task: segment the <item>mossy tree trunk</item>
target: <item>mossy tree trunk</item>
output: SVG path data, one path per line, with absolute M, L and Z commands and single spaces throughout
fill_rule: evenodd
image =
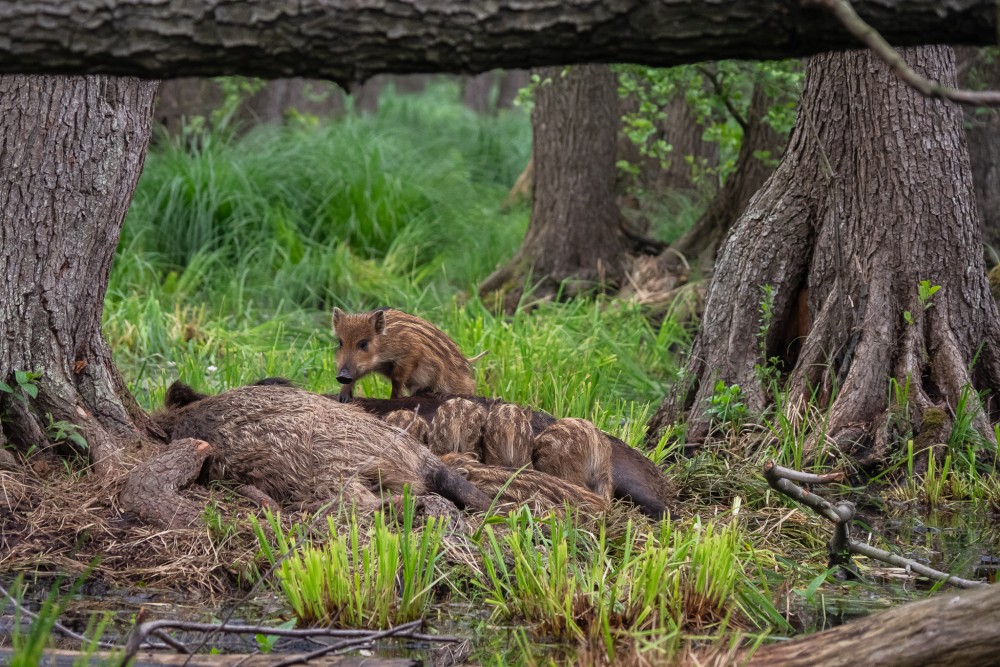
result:
M 553 298 L 562 287 L 564 297 L 618 283 L 621 277 L 624 254 L 624 240 L 620 230 L 620 213 L 615 202 L 617 130 L 619 126 L 617 78 L 607 65 L 579 65 L 567 69 L 549 68 L 538 72 L 545 83 L 536 89 L 533 115 L 533 204 L 530 224 L 521 247 L 513 259 L 486 279 L 479 288 L 484 296 L 500 292 L 507 310 L 515 308 L 529 279 L 534 287 L 533 298 Z
M 897 80 L 884 63 L 867 51 L 823 54 L 810 59 L 798 120 L 780 166 L 750 203 L 722 249 L 708 293 L 705 315 L 686 370 L 687 382 L 661 405 L 651 424 L 650 437 L 690 409 L 689 438 L 702 440 L 710 427 L 703 411 L 718 379 L 741 387 L 746 405 L 760 413 L 774 398 L 754 367 L 763 361 L 758 345 L 762 287 L 772 286 L 774 318 L 765 335 L 766 357 L 779 356 L 788 375 L 789 411 L 794 412 L 813 395 L 829 409 L 825 439 L 866 464 L 886 455 L 889 377 L 909 386 L 909 404 L 919 431 L 920 418 L 929 408 L 956 407 L 964 388 L 1000 390 L 1000 319 L 987 285 L 980 249 L 980 234 L 960 108 L 948 103 L 926 99 Z M 903 49 L 906 60 L 926 77 L 955 85 L 955 61 L 951 48 L 938 46 Z M 922 279 L 942 288 L 924 304 L 917 294 Z M 979 412 L 975 425 L 988 435 L 987 419 Z M 823 157 L 828 159 L 834 176 L 831 180 Z
M 71 422 L 79 426 L 96 473 L 104 475 L 115 472 L 126 443 L 145 437 L 150 423 L 128 391 L 101 333 L 101 320 L 111 264 L 125 216 L 143 165 L 149 137 L 156 82 L 114 77 L 0 76 L 0 237 L 0 379 L 14 388 L 15 395 L 0 392 L 0 411 L 8 415 L 2 425 L 8 440 L 23 449 L 49 444 L 49 420 Z M 18 387 L 16 370 L 42 373 L 33 389 Z

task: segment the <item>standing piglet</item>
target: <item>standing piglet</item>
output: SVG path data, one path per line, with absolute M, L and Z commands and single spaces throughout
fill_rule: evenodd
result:
M 395 309 L 383 308 L 366 313 L 348 314 L 337 308 L 333 310 L 333 329 L 338 341 L 338 349 L 336 353 L 337 381 L 343 385 L 339 399 L 344 402 L 352 397 L 354 383 L 372 371 L 390 379 L 392 385 L 391 399 L 427 392 L 445 395 L 474 395 L 475 383 L 470 362 L 479 358 L 467 359 L 455 343 L 446 334 L 429 322 Z

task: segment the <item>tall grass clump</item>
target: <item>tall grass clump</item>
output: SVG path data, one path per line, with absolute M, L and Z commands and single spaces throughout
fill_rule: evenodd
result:
M 666 658 L 675 653 L 686 635 L 731 627 L 748 629 L 787 628 L 787 624 L 774 606 L 766 580 L 761 576 L 751 577 L 746 573 L 760 567 L 772 567 L 774 562 L 767 552 L 750 550 L 744 530 L 735 519 L 724 525 L 697 522 L 684 528 L 668 522 L 643 529 L 629 521 L 617 535 L 609 538 L 607 525 L 599 524 L 596 533 L 581 526 L 571 514 L 535 520 L 525 512 L 511 514 L 502 524 L 485 526 L 480 546 L 485 575 L 481 584 L 485 601 L 496 617 L 526 622 L 536 639 L 575 640 L 593 649 L 597 646 L 609 662 L 614 662 L 616 655 L 631 646 Z
M 440 554 L 445 522 L 430 516 L 418 532 L 414 527 L 414 500 L 409 494 L 405 494 L 400 532 L 391 529 L 383 512 L 376 512 L 369 528 L 363 530 L 356 515 L 351 514 L 346 534 L 339 531 L 333 517 L 328 517 L 328 532 L 322 543 L 303 536 L 300 526 L 286 533 L 282 530 L 279 517 L 269 512 L 265 518 L 274 538 L 273 545 L 260 522 L 251 516 L 252 526 L 266 561 L 272 566 L 280 560 L 276 574 L 282 592 L 300 622 L 307 625 L 334 625 L 351 628 L 384 628 L 421 618 L 433 593 L 435 570 Z

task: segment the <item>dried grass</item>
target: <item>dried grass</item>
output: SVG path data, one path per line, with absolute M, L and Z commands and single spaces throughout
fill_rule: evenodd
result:
M 225 537 L 213 536 L 208 527 L 168 530 L 151 527 L 117 505 L 116 498 L 123 478 L 101 482 L 90 476 L 73 477 L 56 474 L 43 479 L 28 471 L 0 473 L 0 571 L 80 575 L 93 566 L 92 575 L 115 587 L 143 585 L 149 588 L 200 591 L 210 595 L 232 592 L 238 581 L 239 569 L 249 567 L 255 552 L 255 542 L 249 530 L 232 530 Z M 237 498 L 227 490 L 197 486 L 181 492 L 184 497 L 205 506 L 216 504 L 225 522 L 237 521 L 247 513 L 256 511 L 249 501 Z

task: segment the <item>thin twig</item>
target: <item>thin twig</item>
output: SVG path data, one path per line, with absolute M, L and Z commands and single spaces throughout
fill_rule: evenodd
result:
M 721 99 L 726 108 L 745 133 L 748 131 L 749 124 L 747 120 L 735 107 L 730 97 L 725 90 L 718 78 L 718 72 L 713 72 L 703 65 L 696 65 L 696 70 L 701 73 L 709 80 L 718 95 Z
M 327 655 L 334 652 L 363 645 L 382 638 L 402 635 L 419 626 L 422 621 L 418 620 L 382 631 L 370 634 L 368 637 L 345 640 L 301 656 L 293 658 L 277 663 L 271 667 L 288 667 L 293 665 L 306 663 L 310 660 Z
M 835 533 L 828 546 L 832 556 L 845 549 L 849 552 L 901 567 L 934 580 L 941 581 L 963 588 L 970 588 L 987 585 L 985 582 L 965 579 L 936 570 L 913 560 L 849 539 L 849 525 L 854 517 L 854 505 L 849 502 L 843 502 L 834 507 L 829 501 L 794 484 L 790 478 L 797 478 L 801 481 L 814 481 L 829 475 L 811 475 L 778 466 L 773 460 L 764 464 L 764 475 L 770 486 L 779 492 L 809 507 L 835 524 Z
M 857 14 L 848 0 L 802 0 L 803 5 L 819 6 L 832 14 L 848 32 L 867 46 L 889 65 L 898 78 L 926 97 L 946 99 L 965 105 L 976 106 L 1000 106 L 1000 91 L 974 91 L 949 87 L 923 77 L 910 67 L 899 53 L 870 25 Z
M 788 468 L 783 467 L 772 461 L 768 461 L 764 467 L 764 473 L 766 478 L 770 475 L 805 484 L 819 484 L 834 483 L 843 481 L 845 476 L 843 472 L 839 471 L 823 474 L 819 474 L 807 473 Z
M 53 623 L 53 628 L 58 631 L 63 635 L 86 644 L 93 643 L 102 648 L 113 649 L 121 648 L 119 645 L 101 640 L 94 641 L 84 635 L 74 632 L 56 620 Z M 16 599 L 0 584 L 0 595 L 10 601 L 18 611 L 33 620 L 38 620 L 39 614 L 31 611 Z

